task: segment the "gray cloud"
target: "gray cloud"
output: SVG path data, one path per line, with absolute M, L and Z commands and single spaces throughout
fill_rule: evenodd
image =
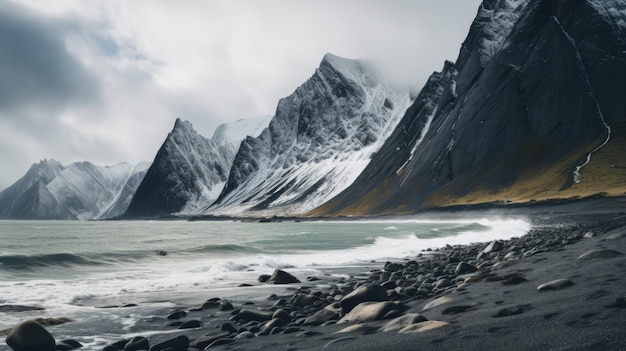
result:
M 209 136 L 218 124 L 242 118 L 273 114 L 279 99 L 290 94 L 312 74 L 325 53 L 330 52 L 344 57 L 372 59 L 380 63 L 381 70 L 396 81 L 419 88 L 433 71 L 441 69 L 444 59 L 454 60 L 481 0 L 450 0 L 428 1 L 402 0 L 327 0 L 305 1 L 280 0 L 196 1 L 132 1 L 118 0 L 96 1 L 22 0 L 18 3 L 8 0 L 0 0 L 0 170 L 0 190 L 17 180 L 31 164 L 45 158 L 54 158 L 65 164 L 82 160 L 105 164 L 151 160 L 177 117 L 191 120 L 200 133 Z
M 67 23 L 48 20 L 30 13 L 26 10 L 3 0 L 0 4 L 0 110 L 10 113 L 35 104 L 42 108 L 58 109 L 67 104 L 90 100 L 97 96 L 97 83 L 94 78 L 66 49 L 63 39 L 67 32 Z M 6 118 L 6 113 L 1 115 Z

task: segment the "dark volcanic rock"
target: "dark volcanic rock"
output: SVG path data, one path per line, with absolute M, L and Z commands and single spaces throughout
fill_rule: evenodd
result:
M 386 289 L 378 285 L 374 284 L 364 284 L 353 291 L 347 295 L 340 301 L 342 309 L 346 313 L 350 312 L 354 307 L 363 302 L 370 301 L 385 301 L 389 300 Z
M 275 270 L 271 277 L 267 280 L 267 283 L 272 284 L 284 284 L 299 283 L 301 282 L 297 278 L 290 274 L 282 270 Z
M 149 342 L 145 337 L 138 336 L 133 338 L 124 346 L 124 351 L 132 351 L 149 350 L 150 347 Z
M 478 268 L 466 262 L 461 262 L 456 266 L 455 273 L 459 275 L 476 272 Z
M 7 344 L 16 351 L 55 351 L 55 346 L 56 344 L 54 338 L 42 325 L 37 322 L 32 320 L 28 320 L 14 327 L 9 333 L 6 339 Z
M 189 338 L 185 336 L 181 335 L 154 345 L 148 351 L 186 351 L 190 345 Z
M 379 214 L 480 201 L 484 202 L 507 200 L 509 196 L 552 196 L 575 182 L 578 175 L 584 179 L 584 170 L 578 174 L 573 171 L 583 164 L 589 154 L 607 140 L 610 126 L 614 126 L 626 116 L 626 100 L 617 94 L 626 90 L 626 43 L 619 22 L 621 17 L 606 16 L 606 10 L 589 1 L 551 0 L 547 1 L 489 1 L 489 5 L 481 7 L 455 63 L 446 63 L 441 73 L 434 73 L 394 131 L 353 184 L 339 195 L 315 211 L 316 215 L 345 214 Z M 611 192 L 611 184 L 588 177 L 583 183 Z M 544 185 L 541 190 L 535 187 L 517 188 L 520 179 L 531 180 Z M 547 179 L 547 174 L 555 174 L 555 178 Z
M 569 279 L 558 279 L 539 285 L 537 288 L 538 291 L 557 290 L 563 289 L 571 286 L 575 283 Z
M 594 249 L 596 250 L 591 250 L 586 252 L 579 256 L 577 260 L 580 261 L 584 261 L 596 259 L 610 258 L 622 255 L 623 254 L 619 252 L 611 249 Z
M 129 218 L 140 217 L 157 217 L 179 212 L 183 209 L 188 202 L 202 201 L 206 189 L 211 189 L 217 184 L 227 180 L 229 170 L 236 151 L 224 145 L 219 145 L 211 140 L 200 135 L 194 130 L 191 123 L 177 119 L 173 128 L 157 153 L 153 162 L 134 195 L 124 216 Z M 204 198 L 207 202 L 214 199 Z

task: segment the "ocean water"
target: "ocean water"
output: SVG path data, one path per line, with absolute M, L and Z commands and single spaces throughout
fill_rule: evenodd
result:
M 236 299 L 266 298 L 275 289 L 285 288 L 261 285 L 257 288 L 236 288 L 241 283 L 257 284 L 259 274 L 270 274 L 275 269 L 285 269 L 303 280 L 308 276 L 324 273 L 341 275 L 345 267 L 358 267 L 375 261 L 396 260 L 415 256 L 425 249 L 521 236 L 531 228 L 527 220 L 516 218 L 467 218 L 455 220 L 405 219 L 399 220 L 328 221 L 263 223 L 249 222 L 211 221 L 186 222 L 182 221 L 0 221 L 0 305 L 22 305 L 43 307 L 45 311 L 0 313 L 0 330 L 10 328 L 24 319 L 40 317 L 66 317 L 75 321 L 51 329 L 57 340 L 68 337 L 75 338 L 86 344 L 86 349 L 100 350 L 105 343 L 138 334 L 137 322 L 159 310 L 167 311 L 182 301 L 202 301 L 211 297 L 228 297 Z M 137 308 L 97 308 L 137 302 Z M 0 351 L 10 349 L 0 341 Z

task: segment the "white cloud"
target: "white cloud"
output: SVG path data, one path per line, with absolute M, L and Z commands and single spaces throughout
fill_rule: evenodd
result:
M 197 1 L 111 0 L 23 0 L 18 3 L 0 0 L 0 13 L 15 19 L 15 26 L 27 26 L 35 38 L 56 48 L 56 55 L 43 57 L 51 77 L 37 94 L 27 91 L 17 95 L 18 106 L 0 106 L 0 153 L 6 166 L 0 174 L 0 189 L 5 188 L 24 174 L 31 164 L 43 158 L 53 158 L 65 163 L 82 160 L 105 164 L 123 161 L 151 160 L 177 117 L 190 120 L 201 134 L 210 136 L 217 124 L 242 118 L 273 114 L 279 98 L 290 94 L 312 74 L 326 51 L 347 57 L 376 59 L 389 75 L 417 86 L 423 84 L 430 73 L 441 68 L 444 59 L 454 60 L 478 7 L 479 0 L 416 1 L 412 0 L 328 0 L 306 1 L 278 0 Z M 0 89 L 10 83 L 0 76 Z M 13 42 L 26 48 L 33 43 Z M 8 28 L 0 25 L 0 35 Z

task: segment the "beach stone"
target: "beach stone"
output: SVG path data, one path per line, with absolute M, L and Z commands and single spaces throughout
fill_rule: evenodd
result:
M 441 321 L 425 321 L 409 325 L 399 330 L 398 332 L 403 334 L 408 333 L 418 333 L 426 331 L 440 328 L 450 326 L 450 323 L 445 322 Z
M 116 351 L 120 350 L 116 347 L 112 345 L 108 345 L 106 346 L 101 350 L 104 351 Z
M 569 279 L 558 279 L 539 285 L 537 288 L 538 291 L 555 290 L 557 290 L 569 287 L 575 284 Z
M 311 295 L 297 294 L 294 302 L 294 306 L 306 306 L 313 305 L 316 301 L 320 300 L 318 299 L 320 298 L 314 295 Z
M 380 285 L 372 284 L 367 283 L 357 288 L 342 299 L 341 299 L 340 303 L 344 313 L 350 312 L 354 307 L 363 302 L 370 301 L 388 301 L 389 299 L 385 288 L 381 287 Z
M 170 320 L 174 320 L 183 318 L 187 316 L 187 313 L 184 311 L 177 310 L 170 313 L 166 318 Z
M 247 339 L 254 338 L 256 335 L 253 333 L 249 331 L 243 331 L 235 336 L 234 339 L 234 340 Z
M 52 335 L 39 323 L 33 320 L 28 320 L 19 324 L 13 328 L 11 330 L 6 338 L 6 344 L 16 351 L 55 351 L 55 341 Z
M 435 299 L 424 305 L 424 306 L 421 311 L 426 311 L 444 304 L 454 301 L 454 298 L 453 298 L 449 296 L 442 296 L 440 297 Z
M 398 317 L 388 322 L 381 327 L 380 327 L 379 331 L 386 332 L 397 330 L 401 329 L 409 325 L 422 322 L 427 321 L 427 318 L 420 314 L 410 313 L 403 316 Z
M 272 313 L 264 312 L 256 310 L 242 309 L 239 313 L 234 316 L 234 320 L 243 320 L 247 322 L 253 321 L 262 322 L 268 321 L 272 319 Z
M 188 336 L 181 335 L 154 345 L 148 351 L 163 351 L 167 350 L 176 351 L 186 351 L 190 344 Z
M 497 240 L 494 240 L 486 247 L 482 250 L 482 253 L 487 254 L 491 253 L 492 252 L 497 252 L 502 250 L 503 248 L 503 243 Z
M 265 323 L 265 325 L 261 328 L 260 333 L 268 332 L 277 327 L 281 327 L 287 324 L 288 323 L 284 320 L 279 318 L 275 318 Z
M 331 310 L 325 308 L 318 311 L 311 316 L 305 319 L 302 325 L 307 326 L 317 326 L 330 321 L 334 320 L 338 320 L 340 316 L 339 314 Z
M 596 250 L 591 250 L 586 252 L 579 256 L 577 260 L 579 261 L 583 261 L 596 259 L 600 259 L 616 257 L 617 256 L 621 255 L 623 254 L 619 252 L 614 250 L 608 249 L 594 249 Z
M 145 337 L 139 336 L 135 337 L 134 337 L 124 346 L 124 351 L 130 351 L 149 350 L 150 348 L 149 341 Z
M 466 262 L 461 262 L 456 266 L 455 271 L 457 275 L 459 275 L 476 272 L 478 269 L 477 267 L 473 265 Z
M 218 346 L 229 344 L 234 342 L 234 339 L 222 338 L 214 341 L 205 348 L 205 350 L 207 350 L 212 348 Z
M 220 301 L 219 308 L 222 311 L 233 310 L 234 308 L 233 304 L 228 300 L 227 299 L 223 299 Z
M 286 310 L 282 309 L 279 309 L 273 312 L 272 318 L 279 318 L 285 321 L 286 322 L 290 322 L 291 320 L 291 315 Z
M 215 332 L 203 335 L 198 338 L 191 343 L 191 346 L 196 348 L 202 350 L 204 349 L 215 341 L 230 336 L 232 333 L 224 331 L 218 331 L 220 332 Z
M 367 333 L 375 329 L 365 324 L 355 324 L 337 331 L 332 334 L 338 334 L 354 332 L 360 332 Z
M 59 341 L 56 345 L 57 351 L 62 350 L 71 350 L 83 347 L 81 343 L 76 340 L 72 339 L 66 339 Z
M 259 276 L 258 279 L 259 282 L 264 283 L 268 281 L 271 277 L 271 275 L 267 274 L 263 274 Z
M 371 321 L 383 319 L 384 316 L 390 311 L 398 309 L 398 307 L 395 303 L 386 301 L 384 302 L 364 302 L 356 306 L 347 314 L 341 319 L 340 319 L 338 323 L 342 323 L 354 321 Z
M 299 280 L 295 277 L 289 273 L 286 272 L 282 270 L 275 270 L 271 277 L 267 280 L 267 283 L 272 284 L 283 284 L 300 283 L 300 280 Z
M 233 325 L 232 323 L 228 322 L 226 323 L 225 323 L 220 326 L 220 330 L 223 331 L 231 333 L 237 333 L 238 331 Z
M 189 329 L 198 328 L 202 326 L 202 322 L 198 320 L 190 320 L 183 323 L 179 326 L 178 325 L 178 329 Z

